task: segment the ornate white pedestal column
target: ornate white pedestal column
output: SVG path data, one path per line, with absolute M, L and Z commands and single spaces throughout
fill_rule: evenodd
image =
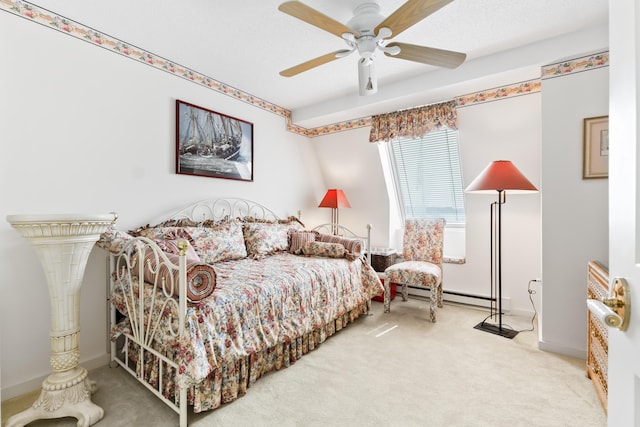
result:
M 23 426 L 37 419 L 48 419 L 68 416 L 78 418 L 78 427 L 87 427 L 96 423 L 103 417 L 103 409 L 91 402 L 90 396 L 96 389 L 95 383 L 88 379 L 86 369 L 79 367 L 80 291 L 87 261 L 93 246 L 100 236 L 117 218 L 114 213 L 93 215 L 73 214 L 49 215 L 8 215 L 7 220 L 23 236 L 29 240 L 36 250 L 47 278 L 52 310 L 50 339 L 52 354 L 50 361 L 53 372 L 43 383 L 40 396 L 30 408 L 9 418 L 5 427 Z

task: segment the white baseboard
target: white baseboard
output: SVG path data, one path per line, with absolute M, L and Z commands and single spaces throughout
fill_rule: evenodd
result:
M 578 349 L 570 347 L 565 346 L 561 344 L 547 342 L 540 340 L 538 342 L 538 347 L 540 350 L 555 353 L 586 360 L 587 349 Z
M 41 388 L 43 382 L 50 374 L 30 379 L 24 382 L 3 388 L 0 393 L 3 401 L 32 392 Z M 95 369 L 109 364 L 110 360 L 110 354 L 104 354 L 89 360 L 81 361 L 79 365 L 88 370 Z

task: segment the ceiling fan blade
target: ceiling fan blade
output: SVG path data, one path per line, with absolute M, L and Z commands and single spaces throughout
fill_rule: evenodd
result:
M 408 28 L 427 17 L 454 0 L 409 0 L 395 11 L 376 27 L 374 33 L 378 34 L 379 30 L 385 27 L 391 29 L 393 38 Z
M 285 70 L 281 71 L 279 74 L 284 77 L 291 77 L 303 72 L 327 63 L 340 58 L 344 56 L 337 56 L 346 53 L 352 52 L 348 50 L 339 50 L 321 56 L 310 60 Z
M 396 46 L 402 50 L 397 55 L 391 55 L 385 52 L 386 56 L 403 59 L 416 62 L 448 68 L 455 68 L 462 64 L 466 58 L 466 54 L 458 52 L 427 47 L 397 42 L 387 44 L 388 48 Z
M 289 1 L 280 5 L 278 9 L 283 12 L 335 35 L 341 38 L 343 33 L 353 33 L 356 37 L 360 36 L 348 27 L 341 23 L 298 1 Z

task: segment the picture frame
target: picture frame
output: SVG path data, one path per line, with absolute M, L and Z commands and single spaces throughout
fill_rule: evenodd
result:
M 176 100 L 176 173 L 190 175 L 246 181 L 253 181 L 253 123 L 211 110 L 180 100 Z
M 583 120 L 583 179 L 608 178 L 609 133 L 608 116 L 589 117 Z

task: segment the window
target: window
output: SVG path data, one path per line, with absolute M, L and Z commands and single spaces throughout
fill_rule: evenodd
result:
M 461 171 L 457 138 L 458 132 L 445 128 L 441 130 L 431 132 L 421 138 L 413 140 L 406 139 L 388 143 L 389 158 L 401 209 L 405 218 L 429 218 L 444 217 L 448 225 L 465 224 L 465 213 Z

